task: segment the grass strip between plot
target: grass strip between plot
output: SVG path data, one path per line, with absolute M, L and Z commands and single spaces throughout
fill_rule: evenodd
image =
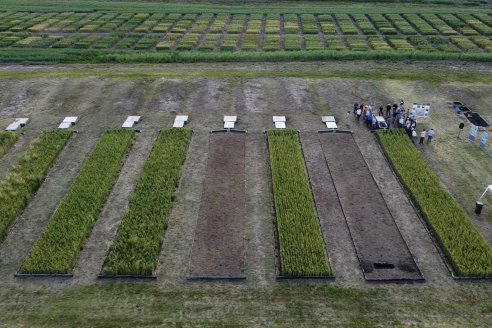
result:
M 458 275 L 468 277 L 492 277 L 492 250 L 474 226 L 464 211 L 445 189 L 436 175 L 432 172 L 406 134 L 400 131 L 391 130 L 386 132 L 378 133 L 377 137 L 383 148 L 384 152 L 396 173 L 406 188 L 415 204 L 427 222 L 441 247 Z
M 318 219 L 300 145 L 297 130 L 269 130 L 267 134 L 268 140 L 276 216 L 276 223 L 278 235 L 280 252 L 281 272 L 283 276 L 299 277 L 304 276 L 331 276 L 332 272 L 328 263 L 326 249 Z
M 25 154 L 21 157 L 16 165 L 0 184 L 0 241 L 4 240 L 10 227 L 16 218 L 23 210 L 41 185 L 58 155 L 65 145 L 72 134 L 72 131 L 61 131 L 56 130 L 43 132 L 40 137 L 33 142 Z
M 28 274 L 69 274 L 74 266 L 78 255 L 85 240 L 91 231 L 99 215 L 123 164 L 124 156 L 130 147 L 134 134 L 134 130 L 109 130 L 103 136 L 84 164 L 79 174 L 68 193 L 51 219 L 47 227 L 27 257 L 21 269 L 21 273 Z
M 8 132 L 2 132 L 4 131 L 0 132 L 0 158 L 7 153 L 10 148 L 12 147 L 19 137 L 20 136 L 16 133 Z
M 167 219 L 174 197 L 174 192 L 179 183 L 180 169 L 185 159 L 192 132 L 187 129 L 169 129 L 161 132 L 145 165 L 138 184 L 130 202 L 130 210 L 123 219 L 115 241 L 109 251 L 102 270 L 102 275 L 152 275 L 155 271 L 163 240 L 163 232 L 167 227 Z

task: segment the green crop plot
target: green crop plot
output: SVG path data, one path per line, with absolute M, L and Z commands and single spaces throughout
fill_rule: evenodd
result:
M 314 203 L 299 141 L 298 132 L 294 130 L 269 130 L 267 134 L 268 140 L 276 216 L 276 224 L 279 242 L 281 274 L 285 276 L 328 276 L 332 274 L 328 263 L 326 250 Z
M 15 133 L 9 132 L 5 132 L 1 131 L 0 134 L 0 158 L 8 152 L 8 151 L 14 144 L 19 137 L 19 135 Z
M 377 134 L 378 139 L 383 147 L 384 152 L 398 176 L 408 191 L 415 204 L 423 215 L 457 274 L 461 276 L 479 277 L 492 276 L 492 251 L 460 206 L 455 201 L 444 188 L 436 175 L 432 172 L 406 134 L 400 131 L 391 130 L 386 132 Z
M 102 275 L 153 275 L 156 268 L 158 256 L 163 242 L 163 232 L 167 227 L 167 217 L 172 205 L 175 190 L 178 185 L 180 169 L 186 157 L 189 142 L 191 138 L 191 130 L 185 129 L 170 129 L 162 131 L 156 142 L 143 170 L 138 184 L 130 202 L 130 210 L 123 219 L 115 241 L 109 251 L 102 271 Z
M 0 241 L 4 240 L 11 225 L 19 214 L 27 205 L 29 201 L 39 188 L 44 180 L 50 168 L 72 134 L 72 131 L 66 131 L 56 130 L 43 132 L 39 138 L 32 143 L 28 151 L 20 159 L 3 181 L 0 182 Z M 13 137 L 6 137 L 2 140 L 6 140 Z M 5 141 L 6 144 L 12 141 Z
M 131 144 L 135 130 L 111 130 L 105 133 L 86 161 L 70 190 L 54 214 L 47 227 L 34 246 L 21 268 L 21 273 L 34 274 L 69 274 L 73 268 L 78 255 L 84 242 L 91 231 L 108 196 L 123 164 L 123 159 Z
M 276 56 L 306 56 L 293 51 L 317 50 L 321 56 L 338 56 L 330 50 L 346 50 L 342 55 L 363 58 L 404 56 L 417 58 L 446 59 L 491 60 L 489 43 L 492 37 L 492 17 L 487 10 L 477 12 L 469 10 L 429 8 L 421 11 L 417 8 L 401 10 L 389 7 L 383 9 L 375 8 L 366 11 L 348 7 L 343 10 L 330 10 L 326 8 L 318 12 L 302 8 L 281 10 L 251 8 L 250 13 L 245 9 L 235 11 L 227 9 L 207 10 L 192 10 L 157 12 L 116 12 L 94 10 L 85 12 L 68 11 L 54 12 L 44 11 L 18 12 L 0 11 L 0 58 L 3 49 L 6 61 L 15 57 L 8 52 L 34 49 L 38 52 L 49 50 L 41 54 L 31 52 L 23 56 L 48 60 L 57 55 L 81 58 L 86 61 L 117 61 L 121 58 L 139 58 L 144 61 L 168 61 L 186 57 L 195 61 L 201 58 L 226 58 L 232 51 L 243 59 L 264 58 L 257 54 L 238 54 L 242 52 L 268 52 L 265 58 Z M 283 50 L 290 52 L 281 54 L 271 54 Z M 84 51 L 92 52 L 90 56 L 85 56 Z

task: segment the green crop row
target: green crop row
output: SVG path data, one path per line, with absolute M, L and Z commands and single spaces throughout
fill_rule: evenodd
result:
M 99 215 L 122 166 L 124 157 L 132 142 L 135 130 L 109 130 L 103 136 L 84 164 L 81 170 L 64 199 L 52 217 L 48 225 L 30 252 L 21 269 L 21 273 L 34 274 L 69 274 L 74 267 L 77 256 Z
M 7 153 L 10 148 L 11 148 L 18 138 L 18 134 L 16 133 L 0 131 L 0 158 Z
M 123 219 L 115 241 L 109 251 L 102 271 L 102 275 L 152 275 L 156 269 L 158 256 L 160 252 L 163 240 L 163 233 L 167 226 L 167 219 L 174 197 L 174 192 L 179 182 L 180 169 L 185 159 L 188 146 L 191 136 L 191 130 L 185 129 L 169 129 L 163 131 L 156 142 L 143 170 L 139 181 L 130 203 L 130 210 Z
M 280 253 L 281 275 L 294 277 L 303 276 L 328 276 L 332 274 L 327 258 L 326 248 L 319 223 L 301 150 L 297 130 L 269 130 L 267 134 L 268 140 L 276 216 L 276 223 Z
M 492 276 L 492 250 L 471 222 L 463 210 L 450 195 L 442 185 L 438 178 L 431 170 L 422 158 L 405 133 L 393 130 L 376 134 L 389 161 L 400 179 L 408 191 L 412 199 L 430 227 L 435 237 L 449 260 L 455 271 L 459 276 L 478 277 Z
M 0 241 L 4 240 L 12 223 L 25 207 L 31 198 L 36 192 L 45 178 L 50 168 L 72 134 L 72 131 L 56 131 L 44 131 L 39 138 L 31 144 L 29 150 L 20 159 L 3 181 L 0 182 Z

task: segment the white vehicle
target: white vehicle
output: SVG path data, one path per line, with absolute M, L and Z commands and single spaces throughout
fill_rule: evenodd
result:
M 380 116 L 376 116 L 376 129 L 388 129 L 388 126 L 386 122 L 384 117 Z

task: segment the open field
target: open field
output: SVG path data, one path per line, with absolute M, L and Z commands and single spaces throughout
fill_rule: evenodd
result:
M 434 6 L 428 5 L 401 7 L 391 4 L 370 7 L 339 3 L 333 5 L 269 4 L 255 7 L 250 5 L 241 6 L 233 2 L 215 7 L 196 4 L 162 4 L 138 2 L 122 6 L 115 2 L 100 2 L 60 1 L 54 6 L 47 0 L 36 2 L 7 0 L 0 14 L 0 60 L 5 61 L 36 62 L 128 62 L 293 60 L 385 58 L 459 59 L 481 61 L 492 61 L 492 10 L 487 7 L 458 7 L 450 5 Z
M 404 98 L 406 103 L 431 102 L 431 117 L 418 126 L 437 130 L 433 144 L 418 149 L 488 243 L 492 246 L 492 200 L 488 196 L 481 216 L 473 214 L 475 200 L 492 180 L 492 157 L 464 139 L 470 125 L 464 118 L 455 115 L 445 102 L 459 100 L 479 112 L 488 122 L 492 121 L 491 66 L 486 64 L 450 62 L 405 62 L 405 68 L 394 62 L 341 62 L 148 65 L 0 66 L 0 126 L 5 126 L 15 117 L 30 117 L 31 121 L 12 148 L 0 160 L 2 174 L 29 146 L 29 141 L 57 125 L 65 115 L 80 115 L 77 131 L 62 151 L 36 194 L 15 222 L 0 248 L 0 326 L 40 326 L 61 327 L 69 325 L 104 327 L 167 326 L 327 326 L 421 326 L 430 325 L 472 327 L 486 327 L 492 319 L 492 286 L 490 281 L 454 281 L 422 221 L 387 162 L 376 140 L 366 127 L 345 115 L 354 102 L 384 104 Z M 275 277 L 275 251 L 273 202 L 265 130 L 272 128 L 271 115 L 287 115 L 287 127 L 299 130 L 308 172 L 318 161 L 322 147 L 313 132 L 323 127 L 320 117 L 327 114 L 334 115 L 340 127 L 348 126 L 383 198 L 426 281 L 420 284 L 372 284 L 365 282 L 343 215 L 338 206 L 317 212 L 335 280 L 331 282 L 278 282 Z M 170 126 L 177 112 L 190 115 L 188 127 L 194 131 L 164 235 L 165 251 L 160 253 L 156 280 L 147 283 L 102 281 L 97 279 L 107 251 L 129 206 L 130 198 L 160 129 Z M 245 145 L 245 247 L 244 272 L 247 280 L 241 282 L 190 282 L 186 280 L 196 226 L 198 221 L 210 147 L 209 131 L 222 126 L 222 114 L 238 114 L 241 128 L 249 130 Z M 92 150 L 107 129 L 119 127 L 127 115 L 143 115 L 138 134 L 98 220 L 79 256 L 71 279 L 18 279 L 13 277 L 41 234 Z M 461 139 L 457 139 L 459 122 L 466 123 Z M 312 183 L 314 196 L 320 184 Z

